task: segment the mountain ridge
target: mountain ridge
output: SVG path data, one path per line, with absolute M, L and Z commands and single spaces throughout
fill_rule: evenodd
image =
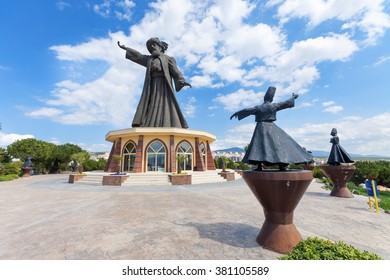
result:
M 366 155 L 349 153 L 349 154 L 352 158 L 353 159 L 359 159 L 364 158 L 371 159 L 369 158 L 376 159 L 385 159 L 390 160 L 390 157 L 386 156 L 376 155 Z M 245 151 L 244 149 L 237 147 L 233 147 L 231 148 L 216 150 L 213 152 L 225 152 L 230 153 L 228 152 L 237 153 L 244 153 Z M 326 159 L 329 155 L 330 151 L 312 150 L 311 151 L 313 157 L 326 157 Z

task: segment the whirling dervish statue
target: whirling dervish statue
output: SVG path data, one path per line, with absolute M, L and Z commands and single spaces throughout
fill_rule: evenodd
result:
M 262 164 L 267 166 L 277 164 L 279 165 L 279 170 L 284 171 L 289 164 L 306 164 L 313 161 L 312 156 L 303 148 L 297 143 L 285 132 L 275 124 L 277 111 L 289 108 L 294 107 L 296 98 L 299 96 L 293 93 L 292 97 L 283 102 L 276 103 L 272 103 L 276 89 L 275 87 L 269 87 L 264 97 L 264 103 L 251 108 L 241 110 L 233 114 L 230 118 L 236 117 L 240 120 L 250 115 L 255 115 L 255 119 L 257 123 L 252 138 L 245 155 L 242 161 L 248 164 L 257 164 L 258 168 L 255 170 L 262 171 Z
M 339 138 L 337 134 L 337 129 L 335 128 L 334 127 L 331 131 L 332 138 L 331 136 L 330 142 L 332 143 L 332 147 L 330 153 L 327 163 L 330 165 L 339 165 L 342 163 L 352 163 L 354 162 L 348 154 L 342 147 L 339 143 Z

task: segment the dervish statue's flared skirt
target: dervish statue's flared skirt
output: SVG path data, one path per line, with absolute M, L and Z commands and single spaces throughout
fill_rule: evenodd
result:
M 354 162 L 346 151 L 338 144 L 333 144 L 331 150 L 327 163 L 331 165 L 337 165 L 341 163 L 352 163 Z
M 296 142 L 295 142 L 293 138 L 272 122 L 258 122 L 254 131 L 250 144 L 242 161 L 249 164 L 256 164 L 263 163 L 267 165 L 277 164 L 281 163 L 286 164 L 302 164 L 312 162 L 312 156 Z

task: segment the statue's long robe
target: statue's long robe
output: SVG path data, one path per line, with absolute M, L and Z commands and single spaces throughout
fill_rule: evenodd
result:
M 135 50 L 128 48 L 126 52 L 126 58 L 146 67 L 146 71 L 144 85 L 141 97 L 132 123 L 132 127 L 171 127 L 188 128 L 188 125 L 179 107 L 175 94 L 172 82 L 172 78 L 177 92 L 180 91 L 185 80 L 177 66 L 174 58 L 163 54 L 156 57 L 149 55 L 143 55 Z M 159 66 L 157 71 L 152 65 Z M 160 61 L 156 63 L 156 59 Z
M 238 119 L 240 120 L 250 115 L 255 115 L 257 124 L 254 131 L 252 138 L 244 157 L 242 161 L 249 164 L 258 164 L 263 163 L 267 165 L 280 164 L 299 164 L 312 162 L 312 156 L 296 142 L 285 132 L 274 123 L 276 119 L 276 112 L 286 108 L 290 108 L 294 106 L 294 98 L 292 97 L 284 102 L 276 103 L 264 103 L 261 105 L 239 111 L 237 114 Z
M 341 163 L 352 163 L 354 162 L 349 155 L 343 148 L 339 143 L 339 138 L 338 136 L 334 136 L 331 140 L 332 146 L 329 157 L 327 161 L 328 165 L 338 165 Z

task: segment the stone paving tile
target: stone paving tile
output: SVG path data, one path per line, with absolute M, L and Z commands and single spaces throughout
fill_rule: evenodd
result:
M 94 186 L 84 186 L 67 183 L 67 174 L 34 176 L 10 182 L 0 182 L 0 259 L 95 259 L 163 259 L 204 260 L 211 259 L 272 260 L 282 255 L 260 247 L 255 240 L 264 220 L 262 208 L 242 179 L 224 183 L 183 186 L 114 187 Z M 359 196 L 347 199 L 331 197 L 327 191 L 313 181 L 294 213 L 294 223 L 303 237 L 316 236 L 337 241 L 341 240 L 360 249 L 376 253 L 386 259 L 390 259 L 390 240 L 386 238 L 390 229 L 390 215 L 369 211 L 366 198 Z

